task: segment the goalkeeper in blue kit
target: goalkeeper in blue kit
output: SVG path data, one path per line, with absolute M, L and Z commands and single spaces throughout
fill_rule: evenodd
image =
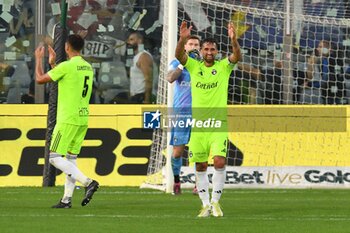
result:
M 184 68 L 176 58 L 170 64 L 168 73 L 166 79 L 171 83 L 175 83 L 174 92 L 173 111 L 173 115 L 179 117 L 175 117 L 177 121 L 182 120 L 186 121 L 191 115 L 191 106 L 192 100 L 191 96 L 190 75 L 186 68 Z M 180 172 L 182 164 L 182 158 L 186 144 L 188 144 L 190 138 L 191 128 L 189 127 L 184 128 L 174 127 L 171 132 L 171 138 L 170 143 L 173 147 L 173 152 L 171 161 L 174 178 L 173 194 L 176 195 L 181 194 Z M 192 35 L 187 40 L 184 47 L 186 51 L 190 56 L 199 60 L 199 56 L 200 41 L 199 37 Z

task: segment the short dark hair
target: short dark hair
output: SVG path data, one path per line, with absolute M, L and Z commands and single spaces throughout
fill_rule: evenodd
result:
M 142 35 L 143 34 L 138 31 L 133 30 L 132 32 L 131 30 L 128 36 L 128 39 L 131 35 L 135 34 L 137 38 L 141 40 L 143 43 L 144 39 L 144 36 Z
M 80 35 L 72 34 L 73 35 L 69 35 L 67 39 L 67 43 L 76 51 L 80 51 L 79 52 L 84 48 L 84 40 Z
M 187 39 L 186 44 L 188 40 L 193 39 L 198 40 L 200 42 L 201 41 L 199 37 L 200 36 L 194 35 L 190 35 Z
M 203 45 L 204 44 L 206 43 L 215 44 L 216 48 L 218 48 L 218 44 L 216 40 L 213 38 L 206 38 L 202 40 L 200 44 L 201 48 Z

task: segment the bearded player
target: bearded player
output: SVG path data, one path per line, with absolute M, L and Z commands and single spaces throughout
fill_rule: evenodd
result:
M 219 203 L 226 178 L 226 172 L 225 170 L 228 138 L 227 119 L 225 112 L 227 107 L 228 89 L 228 85 L 230 74 L 241 57 L 240 48 L 236 36 L 235 29 L 233 23 L 229 23 L 228 28 L 228 34 L 232 48 L 232 53 L 227 57 L 221 60 L 214 59 L 218 53 L 218 44 L 213 38 L 208 38 L 201 41 L 201 48 L 200 50 L 203 61 L 198 61 L 188 56 L 185 52 L 184 47 L 186 42 L 190 35 L 192 26 L 188 27 L 186 22 L 182 22 L 180 29 L 180 37 L 176 49 L 176 57 L 185 68 L 189 71 L 191 78 L 192 104 L 192 113 L 193 119 L 204 120 L 210 118 L 221 119 L 222 126 L 218 129 L 200 129 L 192 130 L 189 145 L 189 152 L 190 162 L 196 163 L 196 183 L 199 196 L 202 202 L 202 209 L 197 217 L 209 217 L 211 213 L 214 217 L 222 217 L 223 213 Z M 207 173 L 208 161 L 209 154 L 213 155 L 214 169 L 212 180 L 213 187 L 211 201 L 209 193 L 209 181 Z M 197 110 L 202 108 L 202 111 Z

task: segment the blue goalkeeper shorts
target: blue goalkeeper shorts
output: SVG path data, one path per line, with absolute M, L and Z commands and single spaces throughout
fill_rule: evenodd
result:
M 188 143 L 190 139 L 191 127 L 186 127 L 188 128 L 182 128 L 180 129 L 176 128 L 172 128 L 171 135 L 170 145 L 175 146 L 184 145 L 188 144 Z
M 183 107 L 179 108 L 173 108 L 171 113 L 173 114 L 173 118 L 169 119 L 176 123 L 177 124 L 172 126 L 171 133 L 170 145 L 175 146 L 185 145 L 189 143 L 190 139 L 191 130 L 191 126 L 192 125 L 186 124 L 192 120 L 192 111 L 191 107 Z M 179 124 L 182 123 L 184 124 Z M 190 127 L 185 127 L 188 126 Z

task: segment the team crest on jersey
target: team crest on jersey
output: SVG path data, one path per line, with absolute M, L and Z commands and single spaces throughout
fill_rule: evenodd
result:
M 214 75 L 216 75 L 217 72 L 214 68 L 211 73 Z

